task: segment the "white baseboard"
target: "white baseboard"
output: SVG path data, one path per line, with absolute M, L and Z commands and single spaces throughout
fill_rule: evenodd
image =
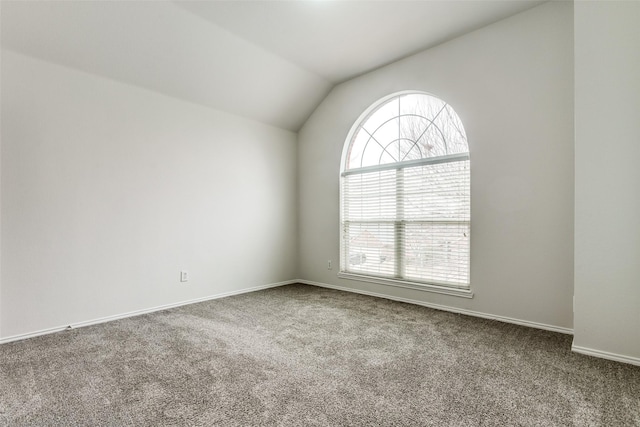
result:
M 610 360 L 630 364 L 640 366 L 640 358 L 636 357 L 627 356 L 589 348 L 573 345 L 572 344 L 571 351 L 581 354 Z
M 114 315 L 75 323 L 67 325 L 44 329 L 32 332 L 0 338 L 0 344 L 2 344 L 25 339 L 58 332 L 69 329 L 73 329 L 107 322 L 150 313 L 177 307 L 241 294 L 292 284 L 300 282 L 297 280 L 285 281 L 227 292 L 175 303 Z
M 572 335 L 573 331 L 572 329 L 530 321 L 490 314 L 431 303 L 417 300 L 398 297 L 366 291 L 349 288 L 340 286 L 300 279 L 296 282 L 310 285 L 333 289 L 383 298 L 423 306 L 440 310 L 493 320 L 525 326 L 540 329 Z

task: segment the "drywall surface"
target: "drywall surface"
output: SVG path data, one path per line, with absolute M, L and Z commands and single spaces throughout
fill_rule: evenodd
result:
M 297 130 L 319 102 L 330 90 L 331 82 L 241 38 L 180 7 L 174 1 L 2 1 L 2 22 L 0 34 L 3 47 L 48 61 L 117 80 L 286 129 Z
M 2 337 L 2 264 L 1 260 L 2 256 L 2 229 L 1 225 L 2 221 L 2 199 L 1 195 L 2 181 L 2 161 L 1 163 L 2 153 L 2 114 L 0 114 L 0 337 Z M 2 68 L 2 56 L 0 53 L 0 78 L 1 80 Z M 0 101 L 2 98 L 2 83 L 0 80 Z M 1 12 L 2 8 L 0 6 L 0 22 L 1 20 Z
M 640 2 L 575 2 L 575 153 L 576 165 L 575 188 L 575 328 L 574 348 L 580 346 L 582 351 L 601 353 L 606 357 L 626 357 L 640 364 L 640 207 L 640 119 Z
M 124 84 L 4 50 L 2 54 L 2 338 L 124 313 L 294 279 L 296 260 L 296 134 Z M 179 271 L 185 269 L 191 277 L 187 283 L 179 282 Z
M 561 328 L 572 328 L 574 155 L 573 138 L 573 15 L 571 2 L 545 4 L 337 86 L 311 116 L 299 134 L 299 271 L 301 279 L 484 313 Z M 339 251 L 339 177 L 342 150 L 349 130 L 361 113 L 383 96 L 403 90 L 417 90 L 429 92 L 450 103 L 465 124 L 470 147 L 471 165 L 471 286 L 475 296 L 470 299 L 337 278 Z M 327 269 L 329 258 L 336 267 Z

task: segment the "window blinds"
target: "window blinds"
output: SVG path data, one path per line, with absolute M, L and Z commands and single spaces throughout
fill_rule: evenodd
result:
M 460 288 L 469 288 L 470 216 L 470 174 L 468 152 L 455 155 L 427 158 L 416 161 L 349 170 L 343 174 L 342 209 L 342 268 L 343 272 Z

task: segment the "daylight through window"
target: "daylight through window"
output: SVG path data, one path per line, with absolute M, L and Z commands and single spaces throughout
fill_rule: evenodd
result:
M 470 251 L 470 166 L 468 145 L 463 125 L 451 106 L 436 97 L 421 93 L 403 93 L 386 99 L 376 105 L 364 119 L 354 125 L 345 149 L 341 179 L 341 223 L 342 227 L 341 252 L 341 273 L 388 279 L 393 282 L 464 289 L 469 289 Z

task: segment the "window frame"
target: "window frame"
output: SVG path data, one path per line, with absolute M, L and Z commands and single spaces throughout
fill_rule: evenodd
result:
M 468 285 L 423 282 L 404 278 L 387 277 L 347 271 L 348 266 L 344 266 L 346 245 L 345 244 L 345 211 L 344 206 L 345 176 L 394 169 L 398 170 L 425 165 L 456 161 L 469 160 L 469 150 L 465 153 L 458 153 L 430 158 L 426 158 L 355 168 L 346 170 L 351 147 L 354 142 L 355 135 L 363 124 L 368 120 L 370 116 L 392 99 L 400 96 L 413 94 L 430 96 L 442 100 L 436 96 L 422 91 L 408 90 L 390 94 L 378 100 L 369 106 L 358 118 L 352 126 L 344 143 L 340 168 L 339 182 L 340 236 L 340 251 L 339 270 L 337 274 L 339 278 L 411 289 L 468 298 L 473 298 L 470 280 Z M 393 227 L 402 226 L 408 221 L 395 218 Z M 471 217 L 468 221 L 470 231 L 471 229 Z M 469 270 L 471 261 L 471 255 L 469 251 Z

